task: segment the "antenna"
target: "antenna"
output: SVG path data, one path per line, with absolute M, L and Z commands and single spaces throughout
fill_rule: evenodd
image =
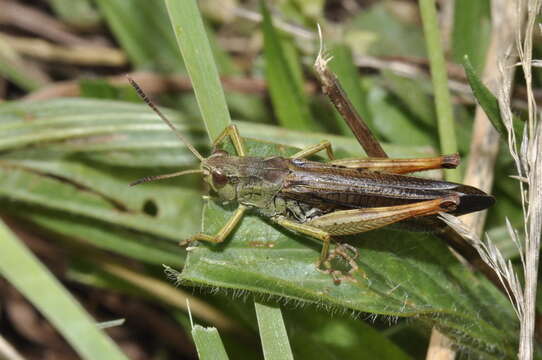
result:
M 201 173 L 204 171 L 200 169 L 189 169 L 191 170 L 186 170 L 178 172 L 167 174 L 166 174 L 151 176 L 144 177 L 133 182 L 128 185 L 131 186 L 135 186 L 140 184 L 149 182 L 157 180 L 165 179 L 179 176 L 189 174 L 197 173 Z
M 200 161 L 204 161 L 205 158 L 195 149 L 193 145 L 188 142 L 187 140 L 177 129 L 162 113 L 154 104 L 143 91 L 141 88 L 131 77 L 127 76 L 127 78 L 131 85 L 135 90 L 139 97 L 160 117 L 173 131 L 176 135 L 187 147 Z

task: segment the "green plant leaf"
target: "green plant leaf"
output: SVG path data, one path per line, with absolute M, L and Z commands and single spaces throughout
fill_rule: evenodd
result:
M 399 56 L 426 57 L 423 35 L 419 25 L 406 21 L 398 16 L 392 11 L 392 7 L 385 3 L 381 2 L 375 2 L 372 6 L 364 11 L 358 12 L 347 26 L 343 37 L 354 53 L 371 55 L 376 56 Z
M 218 137 L 222 130 L 229 125 L 231 121 L 217 71 L 210 46 L 196 1 L 192 0 L 181 1 L 173 0 L 166 0 L 166 4 L 175 35 L 192 83 L 204 123 L 211 141 Z
M 458 152 L 455 126 L 450 92 L 448 86 L 448 78 L 442 43 L 442 38 L 438 23 L 436 5 L 435 0 L 420 0 L 419 5 L 430 66 L 436 112 L 437 116 L 439 140 L 441 151 L 446 154 L 452 154 Z M 445 173 L 446 180 L 458 182 L 462 179 L 458 169 L 449 171 Z
M 489 89 L 482 82 L 471 63 L 468 56 L 463 57 L 463 65 L 469 84 L 478 103 L 482 108 L 490 121 L 499 134 L 505 138 L 508 137 L 506 127 L 501 116 L 499 104 L 497 99 Z M 524 124 L 519 118 L 513 117 L 513 129 L 518 140 L 522 138 Z
M 35 90 L 45 85 L 49 80 L 42 75 L 44 74 L 34 70 L 34 68 L 29 66 L 18 52 L 9 45 L 7 41 L 4 41 L 0 36 L 0 75 L 11 81 L 21 88 L 27 91 Z
M 245 290 L 261 294 L 268 294 L 330 308 L 346 309 L 392 316 L 416 317 L 430 324 L 434 324 L 460 344 L 479 354 L 506 355 L 514 354 L 515 329 L 518 325 L 508 301 L 486 281 L 473 275 L 454 259 L 443 243 L 426 234 L 381 230 L 360 235 L 352 244 L 358 247 L 360 255 L 356 262 L 359 267 L 352 278 L 336 286 L 329 275 L 318 272 L 315 267 L 321 245 L 272 225 L 257 216 L 247 216 L 232 236 L 223 244 L 216 246 L 197 246 L 190 251 L 182 276 L 182 280 L 203 285 Z M 206 205 L 204 224 L 205 233 L 215 234 L 231 215 L 233 209 L 222 207 L 210 200 Z
M 3 159 L 17 161 L 23 159 L 45 160 L 79 156 L 103 164 L 128 168 L 149 168 L 194 166 L 195 162 L 194 156 L 176 138 L 169 128 L 145 105 L 114 101 L 91 99 L 56 99 L 47 101 L 25 102 L 16 102 L 0 104 L 0 149 Z M 237 122 L 243 136 L 269 142 L 284 143 L 300 148 L 317 143 L 325 139 L 330 140 L 340 156 L 359 156 L 359 145 L 354 138 L 313 132 L 309 133 L 294 131 L 266 125 Z M 201 149 L 208 143 L 200 123 L 188 120 L 178 112 L 163 110 L 165 114 L 188 139 L 192 144 Z M 383 144 L 387 153 L 394 157 L 427 156 L 436 153 L 430 146 L 410 146 Z M 128 184 L 135 179 L 125 175 L 125 179 Z
M 262 28 L 264 39 L 265 74 L 268 85 L 273 107 L 279 122 L 285 128 L 297 130 L 307 130 L 314 129 L 314 124 L 311 118 L 310 111 L 307 100 L 304 95 L 299 79 L 298 73 L 287 59 L 282 46 L 280 37 L 273 26 L 270 14 L 266 7 L 265 2 L 261 1 L 261 9 L 263 17 Z
M 485 85 L 481 81 L 473 67 L 467 55 L 463 56 L 463 64 L 470 86 L 477 101 L 484 111 L 496 130 L 503 136 L 507 136 L 507 131 L 500 114 L 499 104 L 497 99 Z
M 205 328 L 199 325 L 195 325 L 192 330 L 192 335 L 197 348 L 198 356 L 200 360 L 227 360 L 228 357 L 219 334 L 216 328 L 211 327 Z
M 373 86 L 369 93 L 368 98 L 369 106 L 370 110 L 373 115 L 374 127 L 382 137 L 391 142 L 404 145 L 425 144 L 437 145 L 434 137 L 414 122 L 394 103 L 389 95 L 384 88 L 377 86 Z
M 108 359 L 127 359 L 108 337 L 101 332 L 98 327 L 81 306 L 71 295 L 38 260 L 9 230 L 0 219 L 0 273 L 28 299 L 55 327 L 66 339 L 83 359 L 102 359 L 106 353 Z
M 271 305 L 255 302 L 255 309 L 257 317 L 259 330 L 265 360 L 281 359 L 288 360 L 292 360 L 294 359 L 292 354 L 288 337 L 282 316 L 282 313 L 280 307 L 275 305 Z
M 163 1 L 134 0 L 129 2 L 122 0 L 95 0 L 100 10 L 113 34 L 131 61 L 138 69 L 151 70 L 167 73 L 176 72 L 184 72 L 184 67 L 176 49 L 174 37 L 166 21 L 167 17 Z
M 486 0 L 470 1 L 472 0 L 456 0 L 453 12 L 453 27 L 451 39 L 452 41 L 451 48 L 454 61 L 462 64 L 464 56 L 469 56 L 472 60 L 474 64 L 474 68 L 478 70 L 482 70 L 485 61 L 486 51 L 488 46 L 491 27 L 490 18 L 490 1 Z
M 67 216 L 59 211 L 52 211 L 26 206 L 16 206 L 12 204 L 9 208 L 8 213 L 31 222 L 39 227 L 62 237 L 68 237 L 72 241 L 77 241 L 83 244 L 91 245 L 99 249 L 111 251 L 142 262 L 159 266 L 163 264 L 178 267 L 184 265 L 186 251 L 173 242 L 163 241 L 156 236 L 135 232 L 109 224 L 103 224 L 81 216 Z
M 117 176 L 102 173 L 91 167 L 80 164 L 40 162 L 35 163 L 18 161 L 17 163 L 7 161 L 0 164 L 0 196 L 6 199 L 58 211 L 64 211 L 69 214 L 82 216 L 113 225 L 121 225 L 134 230 L 153 234 L 177 241 L 191 234 L 196 228 L 191 219 L 199 217 L 199 209 L 193 205 L 199 203 L 199 196 L 196 191 L 173 187 L 159 188 L 147 186 L 137 191 L 127 186 L 128 181 L 124 181 Z M 147 201 L 152 201 L 159 210 L 159 216 L 153 216 L 145 213 L 144 206 Z M 81 174 L 88 181 L 78 181 L 77 174 Z M 96 182 L 91 187 L 85 187 L 86 182 Z M 87 190 L 81 192 L 81 186 Z M 193 203 L 189 203 L 190 198 Z
M 390 71 L 386 70 L 382 72 L 386 84 L 407 108 L 409 112 L 415 115 L 416 120 L 418 120 L 426 127 L 432 129 L 436 129 L 436 115 L 430 92 L 431 90 L 429 81 L 424 82 L 419 79 L 411 79 L 400 76 Z

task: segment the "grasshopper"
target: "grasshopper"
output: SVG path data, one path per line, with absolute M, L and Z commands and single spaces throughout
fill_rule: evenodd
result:
M 250 209 L 283 227 L 319 240 L 323 243 L 318 268 L 329 259 L 330 242 L 333 237 L 356 234 L 421 217 L 430 218 L 441 212 L 461 215 L 485 209 L 494 203 L 493 197 L 476 188 L 466 185 L 444 181 L 431 180 L 405 175 L 414 172 L 443 168 L 454 168 L 460 163 L 458 154 L 438 157 L 402 159 L 376 158 L 338 160 L 334 158 L 332 147 L 328 140 L 308 147 L 289 157 L 272 156 L 264 158 L 247 156 L 243 141 L 236 126 L 230 125 L 214 140 L 211 155 L 206 158 L 198 152 L 148 98 L 134 80 L 128 79 L 138 94 L 174 132 L 177 136 L 200 161 L 200 168 L 161 175 L 145 177 L 136 181 L 132 185 L 193 173 L 201 173 L 213 192 L 224 202 L 235 202 L 239 205 L 231 217 L 215 235 L 199 233 L 180 243 L 185 245 L 195 241 L 221 243 L 229 236 Z M 228 136 L 231 140 L 237 154 L 231 154 L 219 148 L 220 143 Z M 310 161 L 306 159 L 325 149 L 329 162 Z

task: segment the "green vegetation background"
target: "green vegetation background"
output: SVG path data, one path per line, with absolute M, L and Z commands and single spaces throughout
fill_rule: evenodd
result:
M 140 177 L 197 167 L 196 160 L 127 85 L 117 86 L 99 78 L 80 79 L 81 97 L 27 102 L 15 98 L 0 105 L 0 213 L 44 237 L 63 250 L 69 266 L 60 279 L 70 287 L 75 283 L 137 297 L 160 306 L 179 327 L 193 334 L 201 358 L 261 358 L 334 359 L 347 356 L 386 359 L 424 358 L 431 326 L 436 326 L 458 343 L 461 355 L 479 358 L 505 358 L 515 354 L 518 323 L 506 298 L 480 276 L 467 270 L 439 240 L 429 234 L 379 230 L 348 239 L 360 249 L 359 270 L 351 280 L 335 285 L 328 275 L 314 270 L 321 244 L 280 229 L 256 215 L 247 216 L 233 235 L 221 246 L 200 245 L 187 251 L 176 244 L 201 229 L 213 234 L 226 220 L 234 209 L 203 197 L 206 190 L 197 175 L 129 188 L 127 184 Z M 418 19 L 401 17 L 390 2 L 377 2 L 335 23 L 324 18 L 324 2 L 284 1 L 270 4 L 271 12 L 255 4 L 254 13 L 263 17 L 261 24 L 222 16 L 211 1 L 202 1 L 203 23 L 193 1 L 56 0 L 52 9 L 61 20 L 73 23 L 93 21 L 104 26 L 126 54 L 133 70 L 191 76 L 198 103 L 192 91 L 155 96 L 170 119 L 206 155 L 209 143 L 233 117 L 252 155 L 291 154 L 297 149 L 327 139 L 331 141 L 339 157 L 364 156 L 347 127 L 318 90 L 312 65 L 317 51 L 316 22 L 323 26 L 326 46 L 333 58 L 329 65 L 337 73 L 354 104 L 392 157 L 424 156 L 441 152 L 431 79 L 426 72 L 407 78 L 385 69 L 361 73 L 355 64 L 360 58 L 424 60 L 426 56 L 424 34 Z M 98 331 L 90 319 L 6 225 L 0 225 L 0 272 L 44 314 L 83 358 L 124 358 L 118 348 Z M 481 71 L 489 34 L 489 1 L 457 0 L 448 57 L 454 67 L 468 54 L 474 71 Z M 521 225 L 520 205 L 513 181 L 507 178 L 512 162 L 503 151 L 498 161 L 494 192 L 499 202 L 490 212 L 486 229 L 513 260 L 518 258 L 507 242 L 504 216 Z M 472 102 L 454 101 L 453 113 L 458 151 L 467 160 L 474 107 Z M 3 76 L 28 93 L 41 87 L 5 51 L 0 51 Z M 215 64 L 222 78 L 264 78 L 266 93 L 226 90 L 224 97 L 214 72 Z M 232 54 L 221 47 L 229 31 L 264 47 L 251 54 Z M 283 32 L 276 19 L 301 25 L 313 38 Z M 195 323 L 218 328 L 218 332 L 190 324 Z M 75 2 L 85 12 L 69 11 Z M 248 67 L 235 58 L 250 58 Z M 254 350 L 261 335 L 262 350 Z M 227 6 L 246 6 L 232 0 Z M 163 264 L 167 265 L 170 279 L 165 277 Z M 192 319 L 186 308 L 189 299 Z

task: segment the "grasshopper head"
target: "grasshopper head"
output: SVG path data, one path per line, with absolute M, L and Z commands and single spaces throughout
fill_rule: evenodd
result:
M 235 200 L 237 193 L 237 189 L 236 185 L 239 181 L 239 176 L 237 167 L 232 162 L 233 158 L 226 151 L 220 150 L 216 150 L 215 152 L 201 163 L 201 167 L 204 181 L 208 183 L 221 199 L 228 201 Z

